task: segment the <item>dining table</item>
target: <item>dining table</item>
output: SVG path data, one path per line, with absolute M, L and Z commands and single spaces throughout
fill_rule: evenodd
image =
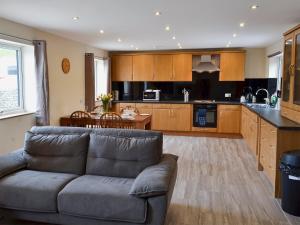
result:
M 151 115 L 140 115 L 138 114 L 132 117 L 122 117 L 122 119 L 121 123 L 122 127 L 131 127 L 134 129 L 140 129 L 147 130 L 151 130 Z M 99 124 L 101 115 L 99 114 L 90 114 L 91 120 L 90 118 L 90 123 L 92 124 L 87 124 L 87 127 L 93 127 L 93 125 Z M 60 126 L 72 126 L 71 120 L 70 116 L 64 116 L 60 118 Z M 72 118 L 72 120 L 76 119 L 80 120 L 82 118 Z

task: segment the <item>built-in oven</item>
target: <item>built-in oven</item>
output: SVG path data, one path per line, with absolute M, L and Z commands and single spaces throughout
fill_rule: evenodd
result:
M 193 126 L 196 127 L 201 127 L 216 128 L 217 126 L 217 104 L 194 104 L 193 107 Z

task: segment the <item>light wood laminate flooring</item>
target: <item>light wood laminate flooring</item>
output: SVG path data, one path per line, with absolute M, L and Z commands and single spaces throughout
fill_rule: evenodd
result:
M 178 166 L 178 176 L 173 196 L 167 217 L 166 225 L 300 225 L 300 219 L 284 213 L 280 207 L 279 201 L 273 198 L 271 192 L 271 185 L 263 173 L 258 171 L 257 172 L 255 158 L 242 139 L 211 138 L 203 137 L 198 137 L 164 136 L 164 152 L 179 155 Z M 20 222 L 6 222 L 0 220 L 0 225 L 37 225 L 36 223 Z

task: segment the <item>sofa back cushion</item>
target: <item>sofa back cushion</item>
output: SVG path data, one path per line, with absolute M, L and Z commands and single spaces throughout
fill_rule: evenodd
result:
M 147 167 L 158 163 L 162 156 L 162 134 L 159 132 L 144 131 L 138 130 L 102 129 L 93 131 L 90 135 L 90 140 L 86 170 L 86 174 L 93 175 L 107 176 L 116 177 L 135 178 L 141 171 Z
M 37 133 L 27 132 L 25 136 L 25 145 L 24 143 L 25 158 L 27 162 L 27 169 L 34 170 L 52 172 L 70 173 L 79 175 L 84 174 L 85 170 L 87 153 L 89 141 L 89 133 L 84 133 L 58 134 L 54 132 L 52 133 Z

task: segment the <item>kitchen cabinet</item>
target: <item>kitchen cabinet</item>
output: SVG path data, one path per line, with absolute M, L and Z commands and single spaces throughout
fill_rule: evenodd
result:
M 154 56 L 152 55 L 134 55 L 133 58 L 133 81 L 153 81 L 154 75 Z
M 148 114 L 152 115 L 153 111 L 153 104 L 145 103 L 136 103 L 136 106 L 135 106 L 139 113 L 142 114 Z
M 259 117 L 253 112 L 252 112 L 244 106 L 242 106 L 241 125 L 241 133 L 244 138 L 245 141 L 250 149 L 257 158 L 258 156 L 258 145 L 259 125 Z
M 128 55 L 114 55 L 113 57 L 112 55 L 111 71 L 112 77 L 112 81 L 132 81 L 133 77 L 132 62 L 133 64 L 133 57 Z
M 153 104 L 153 114 L 152 118 L 153 120 L 152 127 L 154 130 L 175 131 L 190 131 L 191 129 L 191 109 L 192 109 L 191 105 L 187 104 Z
M 172 81 L 192 81 L 192 54 L 177 54 L 173 55 L 173 74 Z
M 241 106 L 239 105 L 218 105 L 218 124 L 217 129 L 219 133 L 227 133 L 238 134 L 240 133 L 241 113 Z
M 156 81 L 172 81 L 173 79 L 173 55 L 169 55 L 155 55 L 154 58 L 154 76 L 153 80 Z
M 286 33 L 285 32 L 284 41 L 284 52 L 283 65 L 282 88 L 282 115 L 296 122 L 300 123 L 298 114 L 300 113 L 300 24 Z
M 222 52 L 220 55 L 220 66 L 219 81 L 244 81 L 245 71 L 245 53 L 243 52 Z

